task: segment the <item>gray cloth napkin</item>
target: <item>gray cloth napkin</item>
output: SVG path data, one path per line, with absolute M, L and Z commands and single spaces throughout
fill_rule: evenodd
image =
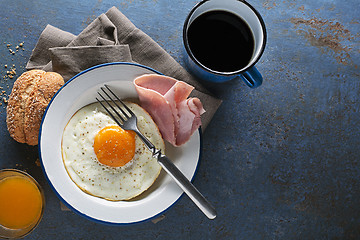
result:
M 46 71 L 55 71 L 62 75 L 66 81 L 78 73 L 88 68 L 99 64 L 111 62 L 135 62 L 152 68 L 166 75 L 186 82 L 195 87 L 191 95 L 200 99 L 204 106 L 206 113 L 202 115 L 202 129 L 204 130 L 220 105 L 222 100 L 212 97 L 206 89 L 162 48 L 152 39 L 146 34 L 139 29 L 114 6 L 104 14 L 102 14 L 91 23 L 77 36 L 49 25 L 43 30 L 27 64 L 26 69 L 42 69 Z

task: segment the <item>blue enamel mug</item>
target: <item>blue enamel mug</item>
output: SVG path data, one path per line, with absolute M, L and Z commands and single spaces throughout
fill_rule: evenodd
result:
M 264 22 L 261 16 L 250 4 L 245 1 L 237 0 L 205 0 L 198 3 L 190 12 L 185 21 L 183 29 L 184 55 L 184 61 L 189 71 L 199 78 L 206 81 L 219 83 L 228 81 L 237 78 L 241 78 L 250 88 L 255 88 L 261 85 L 263 80 L 261 73 L 256 69 L 255 64 L 257 63 L 264 51 L 266 43 L 266 30 Z M 221 25 L 223 21 L 228 21 L 229 18 L 230 29 L 227 29 L 227 25 Z

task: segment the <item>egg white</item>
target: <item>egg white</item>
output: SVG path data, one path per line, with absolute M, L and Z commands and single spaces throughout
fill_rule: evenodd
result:
M 110 200 L 128 200 L 140 194 L 150 187 L 159 175 L 161 167 L 157 162 L 157 159 L 152 157 L 152 154 L 138 136 L 135 137 L 135 153 L 134 158 L 123 167 L 110 167 L 99 162 L 93 148 L 95 135 L 104 127 L 117 124 L 108 114 L 99 103 L 93 103 L 82 108 L 74 114 L 64 129 L 62 140 L 62 156 L 65 167 L 72 181 L 83 191 L 94 196 Z M 164 142 L 156 125 L 148 113 L 138 105 L 134 103 L 126 103 L 137 116 L 138 120 L 138 128 L 154 145 L 164 153 L 165 149 Z

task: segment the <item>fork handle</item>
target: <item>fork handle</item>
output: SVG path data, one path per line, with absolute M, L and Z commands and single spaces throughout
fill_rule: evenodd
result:
M 165 155 L 161 154 L 158 158 L 158 162 L 162 167 L 175 181 L 181 188 L 198 207 L 209 219 L 214 219 L 216 216 L 216 211 L 215 209 L 208 201 L 195 187 L 183 174 Z

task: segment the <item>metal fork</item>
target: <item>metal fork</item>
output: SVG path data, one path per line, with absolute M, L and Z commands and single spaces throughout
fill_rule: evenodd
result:
M 117 95 L 105 84 L 104 87 L 100 87 L 101 92 L 97 92 L 103 101 L 100 101 L 97 97 L 96 99 L 114 120 L 117 124 L 125 130 L 131 130 L 135 132 L 145 144 L 152 153 L 162 167 L 175 181 L 181 188 L 190 198 L 206 216 L 210 219 L 214 219 L 216 216 L 216 210 L 208 201 L 183 174 L 165 155 L 161 153 L 161 150 L 156 149 L 156 147 L 140 132 L 137 126 L 137 118 L 135 114 L 125 105 L 123 101 L 119 99 Z M 120 103 L 122 107 L 120 107 L 118 103 Z M 115 105 L 116 107 L 118 110 L 115 109 Z M 113 99 L 115 98 L 117 102 Z M 111 108 L 113 112 L 110 111 Z M 114 112 L 116 116 L 112 113 Z M 104 103 L 106 103 L 106 107 Z

